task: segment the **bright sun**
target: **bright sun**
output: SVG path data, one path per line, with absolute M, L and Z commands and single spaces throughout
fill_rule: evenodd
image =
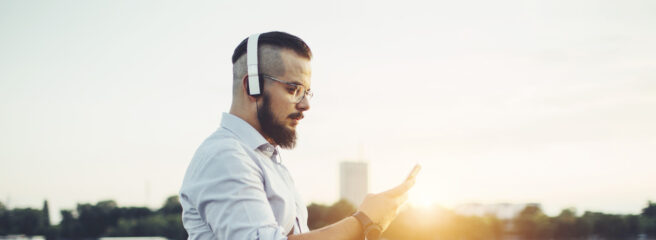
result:
M 433 191 L 431 191 L 430 184 L 427 180 L 431 180 L 419 174 L 415 185 L 409 192 L 408 203 L 414 207 L 427 208 L 434 206 L 437 202 L 437 194 Z
M 427 195 L 428 194 L 423 194 L 416 192 L 418 191 L 414 191 L 409 194 L 409 196 L 408 203 L 414 207 L 424 208 L 428 208 L 432 207 L 435 203 L 434 199 Z

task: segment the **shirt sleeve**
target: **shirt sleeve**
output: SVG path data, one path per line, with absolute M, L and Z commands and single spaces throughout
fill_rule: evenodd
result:
M 262 172 L 252 159 L 248 154 L 238 142 L 222 144 L 214 154 L 209 156 L 199 165 L 193 178 L 193 191 L 197 200 L 195 206 L 200 216 L 209 226 L 217 238 L 223 240 L 237 239 L 280 240 L 287 239 L 283 229 L 278 226 L 264 190 Z

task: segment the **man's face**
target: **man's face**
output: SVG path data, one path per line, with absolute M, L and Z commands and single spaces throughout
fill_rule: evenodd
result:
M 267 137 L 273 139 L 280 147 L 289 149 L 294 147 L 296 139 L 296 127 L 303 116 L 303 112 L 309 110 L 310 106 L 307 97 L 297 103 L 293 99 L 294 87 L 275 81 L 265 78 L 263 96 L 258 106 L 257 116 L 263 132 Z M 298 84 L 310 88 L 310 80 L 311 74 L 310 61 L 297 55 L 292 50 L 281 50 L 280 55 L 285 70 L 285 74 L 281 76 L 272 76 L 283 81 Z

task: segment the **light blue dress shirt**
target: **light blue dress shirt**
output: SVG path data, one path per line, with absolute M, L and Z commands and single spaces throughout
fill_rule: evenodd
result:
M 247 122 L 229 113 L 223 113 L 221 127 L 205 140 L 197 150 L 186 172 L 180 192 L 180 201 L 183 208 L 182 220 L 191 240 L 204 239 L 236 240 L 247 239 L 275 240 L 286 239 L 293 228 L 295 234 L 309 231 L 307 224 L 307 210 L 286 167 L 281 162 L 278 149 L 269 143 Z

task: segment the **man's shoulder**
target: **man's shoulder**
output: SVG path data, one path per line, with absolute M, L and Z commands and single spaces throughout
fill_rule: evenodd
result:
M 218 154 L 225 153 L 233 152 L 237 153 L 241 152 L 245 152 L 246 146 L 235 134 L 228 130 L 224 128 L 219 128 L 201 143 L 196 152 L 193 159 L 200 158 L 210 158 Z
M 204 140 L 196 151 L 187 168 L 180 191 L 181 203 L 192 206 L 195 206 L 202 193 L 202 189 L 216 187 L 239 178 L 242 181 L 249 179 L 254 182 L 261 182 L 262 174 L 261 170 L 254 159 L 253 151 L 248 150 L 245 144 L 235 135 L 225 128 L 220 128 Z
M 248 150 L 247 146 L 236 136 L 232 133 L 224 128 L 220 128 L 207 138 L 197 149 L 188 167 L 185 179 L 189 178 L 193 179 L 205 176 L 213 176 L 219 173 L 224 173 L 240 171 L 260 172 L 258 165 L 253 159 L 252 152 Z

